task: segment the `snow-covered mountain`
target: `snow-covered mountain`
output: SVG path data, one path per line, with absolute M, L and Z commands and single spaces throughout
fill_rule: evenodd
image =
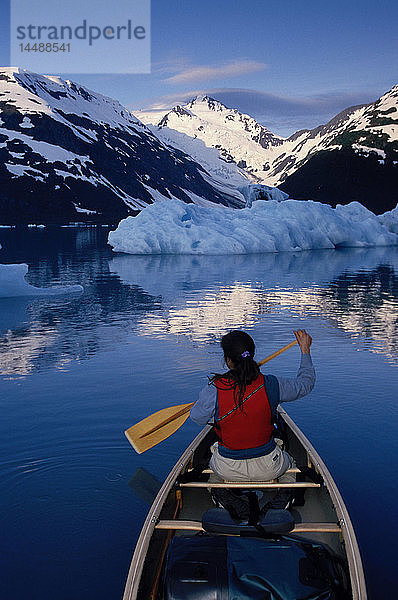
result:
M 48 75 L 44 76 L 16 67 L 0 67 L 0 223 L 85 221 L 117 222 L 159 199 L 178 198 L 186 202 L 212 202 L 233 206 L 243 206 L 244 199 L 237 189 L 223 178 L 215 179 L 190 157 L 174 147 L 167 146 L 116 100 L 92 91 L 71 81 Z
M 189 137 L 202 140 L 207 147 L 217 148 L 221 158 L 228 162 L 233 162 L 239 167 L 246 170 L 252 179 L 259 180 L 263 179 L 270 168 L 270 161 L 280 153 L 276 150 L 283 144 L 284 139 L 271 133 L 267 128 L 260 124 L 253 118 L 234 109 L 228 108 L 220 102 L 208 96 L 201 96 L 195 98 L 184 106 L 178 105 L 168 112 L 150 111 L 135 111 L 135 115 L 144 123 L 156 126 L 155 130 L 161 137 L 170 135 L 170 130 L 175 130 Z
M 270 177 L 276 177 L 275 181 L 283 181 L 302 164 L 302 160 L 307 160 L 316 153 L 325 150 L 334 150 L 350 147 L 360 155 L 368 155 L 373 152 L 385 160 L 386 155 L 398 150 L 398 84 L 375 102 L 370 104 L 351 107 L 343 111 L 326 124 L 313 129 L 297 132 L 284 142 L 284 155 L 290 154 L 292 158 L 288 165 L 282 166 L 282 153 L 274 163 Z M 277 173 L 281 173 L 280 178 Z
M 185 105 L 161 112 L 137 112 L 139 120 L 117 101 L 70 81 L 54 76 L 43 76 L 15 67 L 0 68 L 0 223 L 92 221 L 115 223 L 160 199 L 176 198 L 191 203 L 206 204 L 210 202 L 236 207 L 244 206 L 249 183 L 278 186 L 293 198 L 318 200 L 333 205 L 357 200 L 378 214 L 393 209 L 397 203 L 398 175 L 398 85 L 372 104 L 348 108 L 326 124 L 311 130 L 300 131 L 286 139 L 275 135 L 251 117 L 206 96 L 198 97 Z M 250 188 L 257 197 L 270 197 L 257 185 Z
M 285 143 L 285 156 L 280 155 L 273 165 L 271 175 L 273 182 L 289 193 L 293 192 L 296 198 L 310 198 L 333 204 L 357 200 L 378 214 L 382 213 L 395 207 L 398 201 L 398 84 L 374 103 L 347 109 L 338 115 L 328 123 L 313 130 L 300 132 L 289 138 Z
M 315 199 L 334 205 L 357 200 L 379 213 L 394 207 L 397 202 L 398 172 L 398 85 L 374 103 L 347 108 L 326 124 L 311 130 L 302 130 L 285 139 L 274 135 L 266 128 L 247 115 L 242 114 L 209 97 L 199 97 L 183 106 L 177 106 L 167 112 L 135 112 L 147 124 L 153 123 L 152 130 L 172 143 L 173 131 L 184 134 L 174 141 L 180 149 L 188 148 L 183 144 L 190 140 L 189 152 L 194 144 L 191 140 L 199 138 L 208 148 L 217 148 L 224 160 L 232 161 L 252 178 L 272 186 L 279 186 L 294 198 Z M 211 170 L 208 157 L 207 168 Z

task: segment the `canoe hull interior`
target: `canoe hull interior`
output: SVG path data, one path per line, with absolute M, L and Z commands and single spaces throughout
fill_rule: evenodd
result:
M 186 544 L 197 544 L 200 555 L 201 538 L 216 537 L 215 546 L 229 544 L 231 556 L 237 552 L 236 547 L 240 547 L 240 554 L 248 556 L 248 563 L 254 566 L 255 560 L 250 561 L 250 552 L 255 557 L 262 554 L 265 560 L 264 547 L 269 541 L 259 538 L 254 541 L 235 536 L 216 535 L 203 532 L 202 517 L 205 511 L 214 507 L 209 490 L 214 486 L 229 486 L 211 474 L 208 482 L 197 481 L 179 484 L 176 478 L 190 469 L 195 462 L 195 453 L 199 447 L 211 442 L 212 428 L 207 425 L 187 449 L 170 473 L 159 492 L 149 512 L 136 546 L 127 581 L 123 600 L 179 600 L 175 589 L 170 596 L 167 588 L 172 576 L 165 576 L 165 565 L 173 561 L 171 548 Z M 367 600 L 366 588 L 359 549 L 348 513 L 337 487 L 325 465 L 308 440 L 284 411 L 279 409 L 280 418 L 283 426 L 285 447 L 295 459 L 297 466 L 303 470 L 297 473 L 294 494 L 297 502 L 290 509 L 294 519 L 294 529 L 285 538 L 286 545 L 293 544 L 292 555 L 300 554 L 300 543 L 307 540 L 316 545 L 326 546 L 341 564 L 345 563 L 350 590 L 348 594 L 329 597 Z M 245 484 L 272 499 L 277 491 L 279 484 L 275 482 Z M 213 597 L 228 600 L 228 591 L 213 591 L 213 595 L 198 596 L 197 589 L 192 596 L 196 600 Z M 225 571 L 225 566 L 218 564 L 223 559 L 217 558 L 218 580 Z M 276 541 L 273 548 L 280 542 L 282 536 L 273 536 Z M 205 589 L 203 572 L 202 582 L 198 588 Z M 213 567 L 208 566 L 210 580 Z M 306 557 L 302 556 L 301 565 L 305 564 Z M 270 578 L 269 585 L 277 584 Z M 242 598 L 249 597 L 242 591 Z M 286 552 L 283 557 L 288 561 L 288 556 Z M 241 581 L 247 578 L 242 573 Z M 343 568 L 340 577 L 344 579 Z M 258 572 L 253 574 L 254 578 L 258 577 Z M 230 590 L 235 598 L 236 592 Z M 316 599 L 316 595 L 307 596 Z M 195 577 L 195 569 L 191 579 Z
M 160 597 L 166 600 L 228 599 L 232 598 L 249 599 L 290 600 L 294 599 L 329 600 L 345 600 L 349 598 L 348 572 L 338 557 L 333 556 L 323 545 L 301 540 L 296 536 L 285 536 L 268 538 L 212 535 L 176 535 L 173 539 L 166 557 L 165 569 L 160 590 Z

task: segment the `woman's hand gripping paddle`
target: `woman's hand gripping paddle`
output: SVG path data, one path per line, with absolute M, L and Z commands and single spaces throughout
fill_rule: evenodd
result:
M 182 426 L 189 416 L 189 412 L 195 402 L 168 407 L 154 413 L 128 429 L 125 432 L 126 437 L 137 453 L 142 453 L 151 448 L 170 436 Z M 258 363 L 260 367 L 293 346 L 297 343 L 297 339 Z

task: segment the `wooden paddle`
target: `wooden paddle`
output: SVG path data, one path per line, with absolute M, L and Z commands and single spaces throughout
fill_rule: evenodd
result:
M 154 413 L 139 422 L 125 431 L 126 437 L 137 453 L 142 453 L 151 448 L 162 441 L 167 438 L 180 428 L 187 419 L 194 402 L 168 407 Z M 293 346 L 297 343 L 297 339 L 290 343 L 261 361 L 257 364 L 260 366 L 268 362 Z
M 258 363 L 259 366 L 261 366 L 272 360 L 274 358 L 278 356 L 298 343 L 296 339 L 290 343 L 279 350 L 275 352 Z

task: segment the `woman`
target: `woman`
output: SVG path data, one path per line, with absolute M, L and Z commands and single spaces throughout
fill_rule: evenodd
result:
M 292 458 L 276 444 L 272 434 L 273 426 L 273 416 L 279 403 L 295 400 L 308 394 L 313 388 L 315 381 L 315 374 L 310 354 L 312 339 L 305 330 L 294 331 L 301 353 L 301 364 L 296 378 L 286 378 L 269 375 L 262 375 L 257 364 L 254 360 L 255 346 L 253 339 L 246 332 L 235 330 L 222 337 L 221 344 L 229 371 L 222 375 L 216 374 L 199 394 L 199 398 L 190 411 L 190 416 L 196 424 L 203 425 L 213 418 L 219 441 L 212 446 L 212 454 L 210 465 L 214 472 L 222 478 L 231 481 L 255 480 L 264 481 L 281 477 L 292 463 Z M 291 479 L 285 474 L 286 482 Z

